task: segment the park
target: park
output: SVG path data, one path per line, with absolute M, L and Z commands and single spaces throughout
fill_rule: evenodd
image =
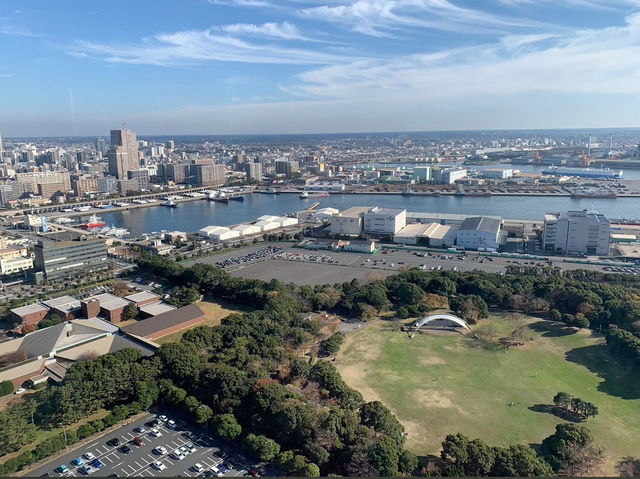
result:
M 583 423 L 592 431 L 597 443 L 605 449 L 606 458 L 600 473 L 608 475 L 616 474 L 616 467 L 626 458 L 640 455 L 637 439 L 640 434 L 640 387 L 631 366 L 612 356 L 606 348 L 604 338 L 595 332 L 537 318 L 519 316 L 516 321 L 525 323 L 528 339 L 524 345 L 512 347 L 477 337 L 474 332 L 486 331 L 489 324 L 496 338 L 513 326 L 514 314 L 493 311 L 489 318 L 473 326 L 469 334 L 435 332 L 411 335 L 400 331 L 400 322 L 380 320 L 365 325 L 347 336 L 335 362 L 345 381 L 363 394 L 366 400 L 380 400 L 396 414 L 406 430 L 408 448 L 419 456 L 438 455 L 445 435 L 460 432 L 495 446 L 519 443 L 536 445 L 553 432 L 556 425 L 564 420 L 552 412 L 553 396 L 564 390 L 597 405 L 600 414 Z

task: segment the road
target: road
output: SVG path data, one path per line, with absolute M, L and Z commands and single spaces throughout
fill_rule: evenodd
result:
M 116 475 L 120 477 L 139 476 L 150 477 L 174 477 L 181 476 L 192 477 L 201 476 L 213 466 L 223 462 L 221 455 L 225 453 L 230 455 L 224 462 L 231 458 L 241 466 L 229 470 L 224 477 L 236 477 L 246 475 L 247 471 L 261 466 L 250 463 L 236 451 L 224 450 L 227 446 L 205 433 L 190 428 L 182 422 L 176 419 L 176 428 L 172 429 L 161 423 L 157 428 L 163 436 L 156 438 L 147 432 L 151 429 L 143 424 L 157 417 L 150 414 L 94 441 L 83 447 L 78 448 L 29 473 L 30 478 L 48 474 L 54 477 L 84 476 L 79 467 L 72 466 L 71 461 L 90 451 L 104 466 L 94 475 L 102 477 Z M 171 452 L 190 442 L 198 449 L 181 460 L 170 457 Z M 167 468 L 162 471 L 158 471 L 150 466 L 155 461 L 161 461 Z M 164 446 L 168 452 L 163 455 L 158 455 L 152 451 L 159 446 Z M 142 438 L 144 445 L 137 447 L 131 442 L 136 435 Z M 106 442 L 116 437 L 122 442 L 120 446 L 109 446 Z M 67 474 L 58 473 L 58 467 L 63 463 L 70 469 Z M 204 467 L 203 472 L 198 473 L 191 469 L 198 462 Z M 142 425 L 148 431 L 139 435 L 133 429 Z M 119 450 L 124 443 L 132 450 L 127 455 Z M 194 434 L 193 439 L 186 437 L 187 432 Z

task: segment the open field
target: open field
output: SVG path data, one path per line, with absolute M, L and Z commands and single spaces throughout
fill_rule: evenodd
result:
M 347 335 L 336 364 L 346 382 L 363 393 L 366 400 L 381 400 L 396 414 L 407 430 L 407 446 L 418 455 L 438 454 L 441 442 L 448 433 L 462 432 L 472 437 L 478 437 L 493 445 L 504 445 L 512 443 L 538 443 L 552 432 L 561 419 L 547 412 L 537 412 L 552 403 L 553 396 L 560 391 L 572 393 L 597 405 L 601 414 L 586 423 L 599 443 L 606 449 L 607 461 L 602 472 L 614 475 L 616 465 L 624 456 L 640 457 L 640 380 L 630 367 L 619 362 L 608 353 L 603 339 L 587 330 L 579 331 L 532 318 L 535 340 L 522 347 L 505 350 L 491 350 L 477 346 L 475 339 L 458 335 L 417 334 L 412 340 L 400 332 L 389 322 L 378 321 Z M 504 328 L 505 318 L 493 316 L 490 320 Z
M 215 326 L 219 324 L 222 319 L 231 314 L 250 311 L 250 308 L 238 306 L 223 300 L 218 300 L 214 301 L 209 298 L 204 298 L 206 299 L 197 303 L 205 314 L 205 321 L 197 326 Z M 178 342 L 186 331 L 189 329 L 182 330 L 156 340 L 155 343 L 162 344 L 173 342 Z

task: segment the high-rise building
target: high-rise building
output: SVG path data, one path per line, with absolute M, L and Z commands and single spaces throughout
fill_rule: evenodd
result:
M 98 156 L 102 156 L 106 155 L 107 151 L 108 151 L 106 143 L 104 139 L 100 137 L 98 138 L 97 138 L 95 143 L 96 151 L 96 152 Z
M 87 161 L 87 152 L 83 150 L 81 151 L 76 152 L 76 159 L 79 164 L 86 163 Z
M 169 140 L 165 143 L 165 147 L 170 150 L 173 150 L 175 147 L 175 142 L 173 140 Z
M 0 206 L 7 206 L 11 202 L 16 200 L 20 197 L 19 186 L 16 182 L 10 182 L 12 183 L 0 184 Z
M 584 211 L 568 211 L 564 213 L 549 213 L 545 215 L 544 228 L 544 249 L 558 253 L 576 255 L 609 255 L 610 221 L 601 214 Z
M 138 169 L 134 170 L 130 170 L 128 173 L 128 179 L 137 181 L 137 190 L 140 191 L 145 190 L 149 190 L 150 188 L 149 174 L 149 170 L 145 169 Z
M 218 164 L 212 165 L 195 165 L 195 176 L 196 184 L 200 186 L 214 186 L 223 185 L 225 182 L 225 169 L 224 165 Z
M 87 193 L 94 193 L 99 191 L 98 182 L 98 178 L 92 177 L 83 177 L 76 179 L 73 183 L 73 188 L 75 192 L 77 197 L 83 197 Z
M 102 193 L 106 193 L 108 194 L 117 192 L 117 179 L 112 176 L 106 176 L 98 179 L 97 178 L 98 192 Z
M 16 176 L 17 182 L 20 187 L 21 192 L 30 192 L 34 193 L 39 191 L 38 185 L 45 184 L 53 184 L 60 185 L 60 189 L 65 192 L 71 190 L 71 183 L 69 173 L 67 170 L 61 170 L 59 171 L 52 171 L 34 172 L 18 173 Z
M 3 147 L 2 134 L 0 129 L 0 163 L 4 161 L 4 152 Z
M 247 181 L 255 181 L 259 182 L 262 181 L 262 165 L 259 163 L 246 163 L 243 165 L 246 173 Z
M 111 130 L 110 134 L 111 142 L 111 147 L 108 155 L 109 173 L 115 176 L 119 179 L 127 179 L 127 172 L 130 170 L 138 170 L 140 165 L 138 157 L 138 141 L 135 133 L 125 128 L 120 130 Z
M 291 176 L 295 173 L 299 171 L 299 165 L 298 161 L 280 160 L 275 162 L 275 170 L 276 174 L 283 174 L 286 176 Z

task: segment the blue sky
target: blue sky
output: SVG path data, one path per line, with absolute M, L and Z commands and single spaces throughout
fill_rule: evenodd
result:
M 460 129 L 640 126 L 640 0 L 125 0 L 93 1 L 1 0 L 0 11 L 0 127 L 5 135 L 101 135 L 124 122 L 140 134 L 208 134 L 283 133 Z

